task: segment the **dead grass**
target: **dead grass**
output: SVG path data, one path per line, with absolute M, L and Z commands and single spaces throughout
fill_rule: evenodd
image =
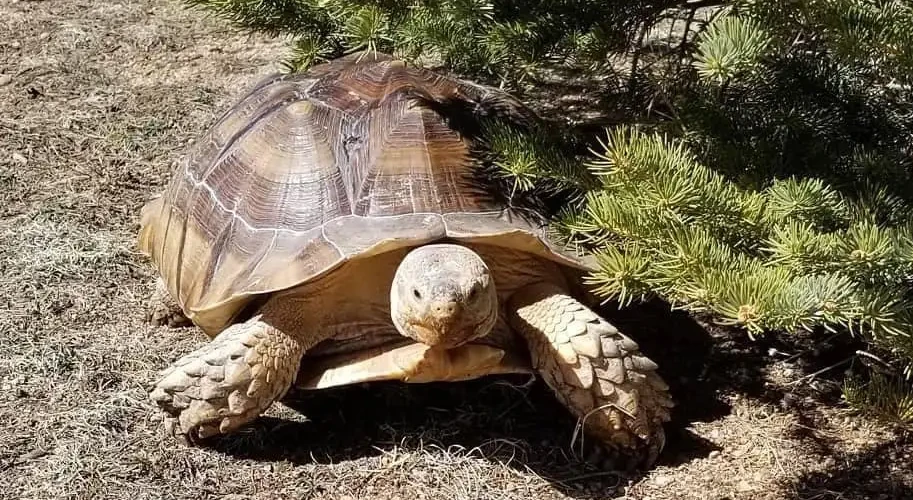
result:
M 832 386 L 801 384 L 802 392 L 784 387 L 808 372 L 795 361 L 772 363 L 761 346 L 708 333 L 686 318 L 646 308 L 617 317 L 661 364 L 680 401 L 663 463 L 644 477 L 628 477 L 591 467 L 568 451 L 574 423 L 538 383 L 528 388 L 490 379 L 466 384 L 405 387 L 390 385 L 346 388 L 294 398 L 236 436 L 208 448 L 187 448 L 166 436 L 145 391 L 157 370 L 204 340 L 194 329 L 153 329 L 142 320 L 153 277 L 133 248 L 139 206 L 163 185 L 183 148 L 245 87 L 276 67 L 282 42 L 240 34 L 171 0 L 100 2 L 88 0 L 6 1 L 0 4 L 0 312 L 0 498 L 245 498 L 509 499 L 610 498 L 651 499 L 911 498 L 910 438 L 845 416 L 833 399 Z M 643 315 L 660 319 L 646 325 Z

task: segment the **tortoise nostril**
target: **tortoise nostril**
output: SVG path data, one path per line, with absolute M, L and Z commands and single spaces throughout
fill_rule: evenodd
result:
M 441 318 L 446 317 L 451 317 L 455 315 L 458 311 L 459 305 L 455 302 L 449 301 L 447 302 L 442 302 L 435 304 L 432 308 L 433 314 L 437 317 Z

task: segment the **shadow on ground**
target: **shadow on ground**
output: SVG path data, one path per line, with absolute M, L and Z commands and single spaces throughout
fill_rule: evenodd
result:
M 236 457 L 268 461 L 285 460 L 297 463 L 331 463 L 375 456 L 397 449 L 414 451 L 436 447 L 446 450 L 472 450 L 485 458 L 509 464 L 519 470 L 532 470 L 565 494 L 577 498 L 604 498 L 638 477 L 601 469 L 588 461 L 589 453 L 575 454 L 571 445 L 575 421 L 540 382 L 523 377 L 497 377 L 462 383 L 418 384 L 375 383 L 293 395 L 284 403 L 306 417 L 306 421 L 263 417 L 240 433 L 211 443 L 215 449 Z M 672 421 L 667 428 L 667 445 L 659 463 L 673 465 L 705 457 L 715 449 L 711 443 L 687 430 L 691 422 L 715 420 L 731 410 L 719 395 L 735 392 L 758 396 L 763 389 L 762 374 L 767 356 L 743 351 L 763 349 L 760 345 L 738 342 L 713 334 L 684 313 L 671 313 L 664 303 L 652 303 L 619 311 L 610 309 L 603 312 L 624 331 L 632 333 L 647 354 L 657 361 L 677 400 Z
M 913 498 L 913 485 L 909 481 L 909 470 L 913 463 L 913 456 L 910 451 L 913 440 L 913 436 L 908 434 L 900 436 L 896 440 L 873 447 L 860 452 L 846 455 L 829 450 L 833 459 L 823 471 L 803 474 L 783 490 L 790 492 L 789 498 L 798 500 L 803 499 L 836 500 L 843 499 L 896 500 L 908 500 Z M 826 443 L 816 439 L 824 448 L 829 448 Z

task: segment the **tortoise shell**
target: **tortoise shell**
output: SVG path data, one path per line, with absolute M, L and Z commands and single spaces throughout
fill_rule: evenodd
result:
M 337 268 L 347 260 L 444 239 L 481 242 L 525 250 L 569 266 L 587 269 L 581 261 L 555 247 L 548 239 L 541 222 L 520 213 L 505 200 L 503 189 L 484 181 L 474 139 L 462 130 L 484 113 L 498 113 L 520 123 L 536 118 L 528 109 L 504 92 L 408 65 L 381 53 L 358 53 L 317 66 L 305 73 L 267 77 L 217 120 L 182 161 L 163 194 L 142 208 L 139 248 L 150 257 L 170 292 L 190 319 L 212 337 L 233 323 L 243 310 L 265 294 L 300 285 Z M 455 126 L 460 110 L 465 111 L 462 125 Z

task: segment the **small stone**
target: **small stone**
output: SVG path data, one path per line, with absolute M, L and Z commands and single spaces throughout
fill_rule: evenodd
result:
M 721 453 L 717 450 L 713 450 L 715 451 L 711 451 L 708 455 L 708 458 L 711 459 L 711 460 L 719 457 Z
M 750 482 L 746 480 L 742 480 L 738 482 L 736 486 L 737 490 L 741 492 L 745 492 L 753 490 L 754 488 Z
M 8 84 L 12 81 L 12 77 L 11 75 L 3 74 L 4 75 L 0 75 L 0 86 L 4 86 Z

